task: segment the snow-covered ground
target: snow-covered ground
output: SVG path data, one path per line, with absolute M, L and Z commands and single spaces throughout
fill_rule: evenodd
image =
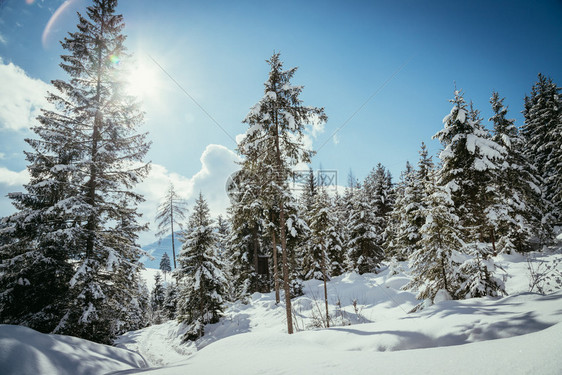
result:
M 384 269 L 377 274 L 346 274 L 330 281 L 328 288 L 332 328 L 322 328 L 324 310 L 322 282 L 310 281 L 305 283 L 305 295 L 293 300 L 294 321 L 299 330 L 293 335 L 286 335 L 285 309 L 283 303 L 276 306 L 273 293 L 253 295 L 247 304 L 233 303 L 226 309 L 224 318 L 219 323 L 206 327 L 205 336 L 196 343 L 182 344 L 183 326 L 170 322 L 129 333 L 120 338 L 118 346 L 138 353 L 148 364 L 148 370 L 141 360 L 131 361 L 131 352 L 121 359 L 121 352 L 110 352 L 109 358 L 120 357 L 119 368 L 108 370 L 100 365 L 99 371 L 83 373 L 154 374 L 311 374 L 370 373 L 379 372 L 423 374 L 504 374 L 561 374 L 562 367 L 562 291 L 541 295 L 529 292 L 529 270 L 526 257 L 520 255 L 498 256 L 496 260 L 507 272 L 506 286 L 509 296 L 502 298 L 485 298 L 460 301 L 442 301 L 415 313 L 407 313 L 418 303 L 413 292 L 400 290 L 410 280 L 405 265 Z M 11 326 L 0 326 L 0 367 L 4 375 L 4 364 L 12 350 Z M 60 361 L 73 357 L 75 352 L 88 353 L 93 344 L 87 342 L 57 352 Z M 534 255 L 534 269 L 540 269 L 540 264 L 562 257 L 560 252 Z M 97 352 L 92 351 L 91 356 L 84 354 L 94 368 L 98 362 Z M 36 349 L 47 357 L 50 345 Z M 60 362 L 62 366 L 74 366 L 74 362 Z M 50 373 L 39 368 L 35 373 Z M 61 336 L 42 335 L 50 339 Z M 23 372 L 7 371 L 12 374 Z
M 46 374 L 61 375 L 87 375 L 104 374 L 134 368 L 148 367 L 141 355 L 126 349 L 97 344 L 89 341 L 67 336 L 57 335 L 46 335 L 22 326 L 0 325 L 0 374 L 5 375 L 11 374 L 16 375 L 42 375 Z

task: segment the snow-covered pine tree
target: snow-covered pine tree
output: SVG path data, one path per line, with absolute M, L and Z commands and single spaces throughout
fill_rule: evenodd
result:
M 315 197 L 318 191 L 318 186 L 316 177 L 312 168 L 309 168 L 309 172 L 307 176 L 306 180 L 302 187 L 302 192 L 300 198 L 300 203 L 302 207 L 303 213 L 310 212 L 314 203 Z M 304 216 L 303 215 L 304 220 L 308 222 Z
M 218 254 L 221 259 L 224 259 L 226 252 L 226 248 L 230 230 L 228 223 L 228 221 L 224 219 L 222 215 L 218 215 L 216 224 L 217 236 L 217 244 Z
M 236 189 L 230 193 L 231 205 L 228 210 L 231 232 L 227 242 L 227 257 L 229 265 L 229 280 L 232 287 L 231 298 L 244 300 L 251 294 L 255 292 L 264 292 L 264 286 L 258 275 L 258 256 L 262 254 L 263 248 L 261 239 L 263 235 L 265 220 L 263 206 L 259 193 L 261 189 L 259 179 L 263 174 L 254 174 L 244 163 L 241 170 L 235 177 Z
M 269 185 L 276 189 L 275 193 L 269 200 L 275 202 L 279 211 L 279 237 L 282 253 L 282 262 L 288 332 L 293 333 L 290 292 L 289 267 L 289 259 L 287 245 L 287 221 L 286 202 L 292 198 L 288 185 L 289 172 L 290 168 L 300 162 L 309 163 L 312 151 L 306 149 L 303 143 L 304 129 L 305 125 L 315 122 L 325 122 L 327 118 L 323 109 L 304 105 L 299 97 L 302 91 L 303 86 L 294 86 L 290 82 L 298 68 L 283 70 L 283 64 L 278 53 L 274 53 L 272 57 L 267 61 L 271 68 L 268 79 L 265 83 L 264 96 L 252 108 L 244 120 L 249 126 L 244 138 L 238 146 L 238 150 L 246 157 L 256 151 L 260 151 L 253 160 L 264 166 L 272 166 L 271 170 L 275 172 L 275 177 Z
M 497 251 L 508 253 L 515 251 L 521 252 L 531 250 L 533 241 L 537 243 L 546 241 L 550 234 L 548 216 L 545 212 L 548 203 L 543 199 L 540 187 L 544 184 L 536 169 L 528 160 L 524 152 L 524 144 L 514 124 L 515 120 L 507 119 L 507 110 L 497 92 L 493 92 L 490 101 L 494 115 L 490 118 L 494 128 L 494 133 L 492 140 L 505 148 L 506 155 L 501 167 L 495 175 L 495 181 L 492 181 L 496 188 L 495 200 L 489 210 L 492 215 L 495 228 L 495 236 L 497 240 Z
M 310 239 L 311 245 L 311 253 L 307 254 L 303 261 L 307 278 L 312 278 L 323 281 L 324 287 L 324 292 L 326 320 L 326 327 L 329 327 L 330 320 L 328 307 L 327 282 L 331 276 L 331 260 L 329 257 L 329 252 L 342 252 L 341 243 L 337 243 L 338 239 L 337 234 L 334 239 L 335 224 L 333 220 L 334 216 L 331 207 L 331 201 L 325 189 L 321 188 L 320 192 L 314 197 L 314 201 L 312 207 L 312 213 L 310 219 L 310 225 L 311 235 Z
M 161 260 L 159 266 L 160 270 L 163 272 L 164 276 L 164 281 L 166 281 L 166 277 L 167 273 L 172 272 L 170 259 L 167 253 L 166 252 L 162 255 Z
M 381 218 L 375 214 L 376 210 L 371 205 L 372 201 L 364 188 L 356 188 L 353 194 L 352 205 L 348 222 L 349 232 L 349 237 L 346 246 L 349 270 L 357 272 L 361 274 L 371 272 L 375 272 L 377 267 L 384 257 L 384 251 L 381 245 L 381 237 L 382 231 L 381 222 Z
M 314 206 L 316 202 L 316 197 L 318 193 L 318 188 L 316 179 L 312 168 L 310 168 L 305 182 L 302 187 L 302 192 L 299 198 L 298 204 L 299 206 L 299 216 L 306 222 L 308 229 L 312 229 L 311 225 Z M 310 230 L 305 235 L 306 240 L 302 241 L 301 245 L 297 250 L 300 259 L 302 259 L 302 278 L 305 280 L 313 279 L 320 275 L 319 270 L 315 265 L 320 264 L 315 261 L 317 251 L 315 251 L 313 241 L 309 240 L 311 235 Z
M 166 297 L 166 291 L 162 283 L 162 278 L 160 273 L 156 273 L 154 278 L 155 282 L 154 287 L 151 293 L 150 304 L 152 314 L 151 324 L 160 324 L 164 322 L 165 316 L 163 311 Z
M 395 202 L 392 210 L 389 215 L 389 222 L 386 230 L 387 236 L 384 246 L 385 250 L 385 257 L 403 260 L 405 259 L 400 253 L 402 246 L 398 246 L 398 242 L 397 240 L 400 235 L 401 227 L 403 223 L 400 212 L 402 209 L 402 204 L 404 197 L 406 186 L 406 180 L 410 178 L 414 169 L 408 161 L 406 163 L 405 169 L 401 172 L 399 180 L 395 187 Z
M 424 185 L 431 182 L 432 176 L 434 176 L 433 172 L 435 167 L 431 156 L 429 156 L 427 148 L 424 142 L 422 142 L 420 152 L 419 150 L 420 158 L 418 164 L 418 171 L 417 176 L 419 181 Z
M 329 244 L 327 243 L 328 237 L 327 235 L 333 225 L 331 218 L 330 200 L 325 191 L 321 189 L 320 193 L 314 196 L 309 217 L 310 236 L 308 239 L 307 251 L 302 253 L 303 272 L 305 280 L 315 279 L 317 280 L 330 279 L 330 274 L 326 266 L 331 262 L 328 258 L 327 252 Z
M 543 190 L 547 201 L 551 202 L 554 206 L 554 215 L 557 222 L 562 222 L 562 100 L 561 89 L 547 76 L 539 73 L 538 80 L 532 87 L 531 95 L 525 98 L 525 108 L 523 112 L 526 121 L 521 131 L 525 142 L 525 153 L 528 159 L 533 161 L 537 168 L 540 176 L 544 182 Z
M 388 217 L 392 209 L 394 202 L 394 191 L 390 172 L 379 162 L 376 167 L 369 173 L 364 182 L 363 187 L 369 200 L 371 205 L 376 212 L 376 215 L 381 218 L 380 225 L 383 231 L 387 227 L 388 221 Z
M 449 296 L 454 297 L 461 283 L 456 276 L 456 272 L 459 265 L 459 250 L 464 244 L 461 238 L 460 222 L 458 217 L 454 214 L 454 204 L 446 188 L 435 184 L 430 177 L 430 181 L 425 185 L 426 191 L 423 203 L 423 216 L 426 220 L 420 229 L 421 239 L 418 248 L 409 256 L 412 281 L 405 287 L 419 290 L 416 298 L 432 301 L 440 290 L 445 290 Z
M 502 162 L 505 154 L 505 149 L 490 139 L 489 133 L 482 126 L 474 109 L 469 112 L 461 91 L 456 90 L 454 98 L 449 101 L 454 104 L 451 112 L 443 120 L 444 128 L 432 137 L 439 140 L 444 147 L 439 156 L 441 160 L 441 168 L 439 172 L 438 183 L 448 189 L 454 203 L 455 213 L 460 219 L 465 232 L 463 237 L 467 242 L 488 240 L 491 236 L 491 230 L 492 226 L 489 219 L 486 215 L 486 210 L 493 198 L 494 192 L 490 183 L 498 169 L 498 164 Z
M 455 296 L 460 299 L 464 299 L 487 296 L 498 296 L 506 294 L 503 279 L 496 276 L 498 267 L 491 257 L 492 255 L 492 248 L 489 243 L 477 242 L 472 242 L 464 245 L 463 252 L 469 256 L 459 266 L 455 275 L 461 283 L 455 292 Z
M 387 251 L 388 255 L 395 257 L 399 260 L 405 260 L 414 252 L 419 248 L 419 242 L 421 238 L 420 229 L 425 221 L 423 214 L 424 187 L 422 180 L 418 179 L 418 174 L 408 162 L 397 190 L 395 203 L 392 211 L 390 215 L 390 222 L 392 226 L 391 235 L 387 240 Z
M 138 330 L 147 327 L 150 323 L 150 316 L 149 312 L 150 308 L 150 294 L 147 286 L 143 279 L 138 284 L 137 289 L 133 295 L 133 299 L 131 305 L 127 309 L 123 309 L 123 311 L 126 316 L 126 320 L 120 320 L 121 324 L 118 331 L 123 332 Z
M 327 256 L 330 262 L 327 268 L 328 274 L 332 277 L 339 276 L 345 272 L 346 264 L 346 253 L 344 249 L 343 226 L 340 220 L 341 215 L 337 211 L 338 209 L 337 202 L 339 198 L 337 191 L 335 196 L 332 200 L 328 197 L 330 203 L 329 208 L 330 217 L 329 218 L 329 227 L 326 235 L 327 249 Z
M 177 318 L 177 303 L 178 301 L 177 286 L 175 283 L 169 282 L 165 289 L 165 296 L 163 308 L 163 316 L 170 320 Z
M 171 182 L 168 190 L 158 208 L 156 219 L 158 226 L 158 231 L 155 236 L 163 236 L 171 232 L 172 254 L 174 269 L 176 268 L 176 259 L 174 235 L 174 226 L 179 229 L 181 229 L 181 224 L 184 219 L 187 212 L 187 202 L 178 195 L 172 183 Z
M 27 286 L 26 299 L 20 299 L 30 306 L 18 312 L 25 320 L 18 322 L 42 329 L 108 343 L 119 333 L 127 314 L 122 314 L 138 302 L 134 297 L 138 288 L 138 274 L 141 249 L 136 243 L 136 232 L 145 228 L 135 221 L 139 218 L 135 208 L 144 198 L 130 189 L 148 173 L 148 165 L 141 162 L 149 148 L 145 134 L 137 134 L 136 130 L 143 118 L 136 102 L 124 92 L 122 65 L 115 63 L 126 58 L 122 16 L 115 14 L 116 0 L 94 0 L 93 5 L 87 8 L 87 17 L 79 16 L 78 32 L 70 33 L 61 45 L 70 53 L 62 56 L 61 66 L 70 77 L 69 81 L 57 80 L 52 83 L 58 93 L 49 93 L 48 100 L 55 104 L 56 110 L 43 112 L 34 130 L 39 138 L 27 140 L 33 151 L 26 153 L 32 181 L 26 187 L 27 193 L 10 195 L 19 211 L 8 219 L 8 231 L 13 240 L 7 245 L 13 248 L 3 255 L 4 264 L 10 264 L 12 269 L 7 272 L 3 270 L 3 298 L 11 300 Z
M 80 229 L 73 225 L 73 217 L 66 209 L 67 205 L 73 206 L 71 199 L 78 194 L 78 189 L 73 180 L 74 161 L 79 158 L 79 151 L 73 148 L 74 129 L 62 121 L 58 124 L 50 121 L 43 126 L 39 125 L 32 128 L 40 139 L 26 139 L 34 151 L 26 152 L 30 182 L 25 187 L 27 193 L 13 193 L 9 195 L 18 212 L 3 219 L 0 228 L 0 324 L 21 324 L 45 333 L 53 332 L 65 313 L 65 309 L 69 302 L 70 281 L 74 273 L 70 260 L 75 256 Z
M 343 264 L 344 270 L 349 271 L 353 269 L 353 265 L 348 257 L 348 251 L 351 239 L 351 218 L 353 213 L 354 197 L 359 188 L 359 184 L 350 170 L 348 177 L 348 187 L 347 185 L 342 196 L 336 196 L 335 205 L 338 228 L 343 246 L 344 250 L 343 258 L 344 262 Z
M 493 208 L 498 199 L 499 192 L 494 183 L 501 170 L 507 152 L 503 146 L 493 141 L 487 130 L 482 126 L 479 112 L 471 105 L 468 112 L 462 93 L 455 90 L 455 98 L 451 100 L 454 105 L 449 115 L 443 119 L 444 128 L 433 137 L 440 140 L 445 149 L 440 153 L 441 168 L 438 172 L 439 178 L 438 183 L 448 191 L 454 204 L 456 216 L 460 218 L 460 227 L 463 232 L 461 237 L 464 243 L 462 251 L 467 258 L 460 267 L 457 274 L 462 285 L 455 292 L 456 297 L 464 298 L 471 295 L 467 290 L 467 285 L 480 285 L 477 290 L 494 295 L 503 289 L 495 276 L 496 266 L 491 258 L 495 245 L 495 230 L 497 214 Z
M 286 239 L 286 247 L 288 252 L 290 288 L 291 298 L 295 298 L 304 294 L 303 275 L 304 275 L 302 259 L 303 249 L 306 248 L 310 235 L 310 229 L 307 223 L 300 217 L 300 207 L 296 199 L 290 194 L 285 201 L 285 209 L 287 218 L 286 223 L 287 234 Z M 281 286 L 284 280 L 280 279 Z
M 184 337 L 187 340 L 195 340 L 203 336 L 205 324 L 218 322 L 222 312 L 227 285 L 227 281 L 222 270 L 224 266 L 217 253 L 216 242 L 217 238 L 209 211 L 208 205 L 201 193 L 196 201 L 186 229 L 183 236 L 183 245 L 178 258 L 180 266 L 174 271 L 178 282 L 178 320 L 188 325 L 187 331 Z

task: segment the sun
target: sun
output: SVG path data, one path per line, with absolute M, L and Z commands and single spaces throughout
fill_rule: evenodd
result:
M 130 70 L 126 73 L 125 82 L 125 89 L 128 94 L 143 100 L 154 98 L 158 96 L 162 86 L 162 82 L 158 71 L 155 66 L 139 61 L 135 61 Z

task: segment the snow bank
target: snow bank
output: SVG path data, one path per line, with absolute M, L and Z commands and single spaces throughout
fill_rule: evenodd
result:
M 46 335 L 25 327 L 9 325 L 0 325 L 0 374 L 5 375 L 40 374 L 75 375 L 93 375 L 125 370 L 146 368 L 147 364 L 140 355 L 131 351 L 91 342 L 73 337 L 58 335 Z

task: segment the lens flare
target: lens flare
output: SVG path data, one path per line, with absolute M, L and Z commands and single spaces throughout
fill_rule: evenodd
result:
M 72 9 L 71 5 L 78 0 L 67 0 L 62 4 L 61 4 L 53 14 L 49 20 L 43 31 L 42 38 L 42 42 L 43 48 L 47 49 L 49 42 L 50 38 L 49 37 L 53 30 L 55 25 L 63 16 L 63 14 L 72 14 L 68 10 Z M 34 2 L 34 0 L 26 0 L 27 3 L 30 4 Z
M 119 65 L 120 61 L 121 61 L 119 57 L 116 55 L 111 55 L 109 58 L 110 62 L 114 65 Z

